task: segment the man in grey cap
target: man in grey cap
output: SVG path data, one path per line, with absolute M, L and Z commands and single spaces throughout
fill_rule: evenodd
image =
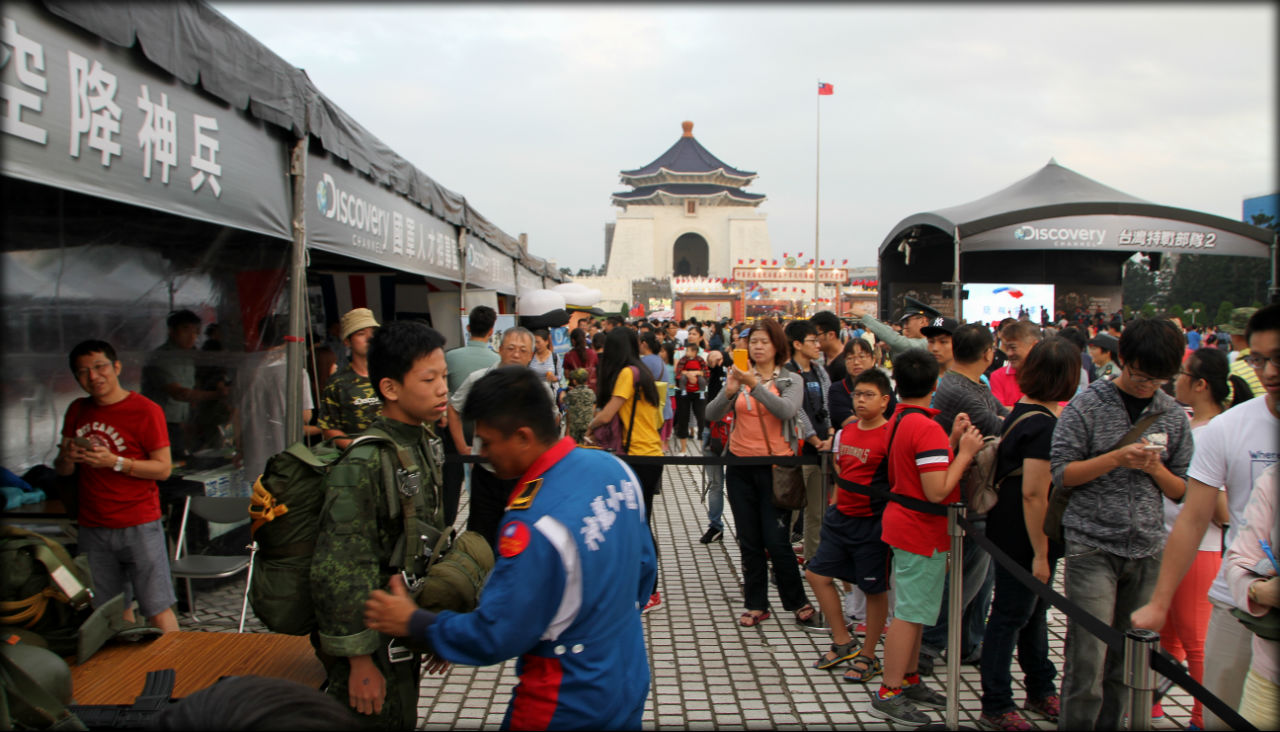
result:
M 1256 371 L 1247 364 L 1244 357 L 1249 356 L 1251 352 L 1245 335 L 1247 322 L 1258 309 L 1251 307 L 1242 307 L 1233 309 L 1230 322 L 1218 326 L 1219 332 L 1229 334 L 1231 342 L 1231 360 L 1230 373 L 1239 376 L 1247 382 L 1254 397 L 1262 396 L 1265 392 Z
M 1101 332 L 1088 341 L 1089 353 L 1095 368 L 1095 379 L 1112 379 L 1119 375 L 1120 367 L 1117 360 L 1119 341 L 1109 333 Z
M 942 315 L 931 308 L 922 307 L 920 303 L 910 300 L 907 307 L 900 317 L 903 332 L 899 334 L 891 327 L 867 313 L 867 305 L 862 303 L 854 304 L 851 315 L 860 319 L 864 328 L 874 334 L 877 339 L 888 345 L 891 360 L 896 360 L 899 355 L 912 348 L 927 350 L 929 341 L 921 334 L 921 329 L 933 319 Z

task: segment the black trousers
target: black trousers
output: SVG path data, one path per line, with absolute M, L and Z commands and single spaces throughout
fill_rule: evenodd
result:
M 471 469 L 471 486 L 470 513 L 466 529 L 482 534 L 496 552 L 499 525 L 511 493 L 519 479 L 500 479 L 493 473 L 476 463 Z
M 658 544 L 656 540 L 656 535 L 653 530 L 653 514 L 654 496 L 660 492 L 662 475 L 664 466 L 659 464 L 630 466 L 640 483 L 644 500 L 647 524 L 655 547 L 655 558 L 659 555 Z M 651 594 L 657 592 L 658 584 L 657 576 L 655 572 L 655 582 Z
M 465 464 L 446 462 L 442 469 L 442 483 L 443 519 L 446 527 L 452 527 L 457 516 L 462 484 L 465 478 Z M 442 441 L 446 457 L 458 454 L 451 438 L 446 435 Z
M 705 402 L 698 394 L 676 393 L 676 409 L 674 419 L 674 429 L 677 437 L 684 439 L 692 437 L 700 440 L 706 425 L 705 410 Z M 697 430 L 695 434 L 689 434 L 690 411 L 696 420 Z

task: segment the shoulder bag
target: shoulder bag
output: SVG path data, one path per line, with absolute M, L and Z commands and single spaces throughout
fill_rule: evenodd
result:
M 640 400 L 638 370 L 635 366 L 629 366 L 632 372 L 633 382 L 633 409 L 624 435 L 622 424 L 621 415 L 617 414 L 608 422 L 595 428 L 592 434 L 592 441 L 600 448 L 619 455 L 626 455 L 629 449 L 634 423 Z
M 772 502 L 775 508 L 790 511 L 803 509 L 806 505 L 807 499 L 802 467 L 798 465 L 772 465 L 771 469 L 772 473 Z M 762 411 L 756 412 L 770 457 L 774 455 Z M 762 402 L 759 409 L 765 409 Z

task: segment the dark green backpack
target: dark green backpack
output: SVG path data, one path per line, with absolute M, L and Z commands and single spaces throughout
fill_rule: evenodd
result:
M 73 560 L 62 545 L 42 535 L 13 526 L 0 526 L 0 614 L 0 626 L 9 626 L 33 632 L 43 638 L 51 650 L 61 655 L 73 655 L 77 652 L 79 628 L 92 612 L 89 604 L 92 594 L 87 569 Z
M 256 616 L 273 632 L 292 635 L 307 635 L 317 626 L 310 590 L 310 568 L 325 498 L 325 478 L 331 466 L 335 464 L 354 446 L 370 442 L 394 446 L 392 439 L 375 435 L 363 435 L 354 439 L 345 450 L 336 448 L 329 439 L 313 448 L 298 442 L 269 459 L 263 473 L 254 484 L 249 513 L 252 520 L 251 536 L 257 544 L 249 600 Z

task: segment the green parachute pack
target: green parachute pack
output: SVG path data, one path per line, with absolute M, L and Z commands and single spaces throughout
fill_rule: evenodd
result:
M 258 544 L 249 599 L 256 616 L 273 632 L 294 635 L 306 635 L 316 628 L 315 609 L 310 590 L 310 568 L 325 498 L 325 476 L 356 445 L 373 443 L 383 448 L 384 480 L 396 486 L 397 476 L 414 468 L 407 452 L 389 436 L 372 429 L 353 439 L 345 449 L 338 449 L 330 439 L 312 448 L 299 442 L 268 459 L 264 472 L 254 484 L 249 513 L 252 520 L 251 535 Z M 474 609 L 495 557 L 485 538 L 474 532 L 463 532 L 445 552 L 449 531 L 435 535 L 423 581 L 414 594 L 419 606 L 432 610 L 452 609 L 463 613 Z M 408 528 L 416 520 L 411 510 L 400 510 Z M 388 453 L 395 453 L 399 471 L 389 461 Z M 438 511 L 441 503 L 438 495 L 435 504 Z

